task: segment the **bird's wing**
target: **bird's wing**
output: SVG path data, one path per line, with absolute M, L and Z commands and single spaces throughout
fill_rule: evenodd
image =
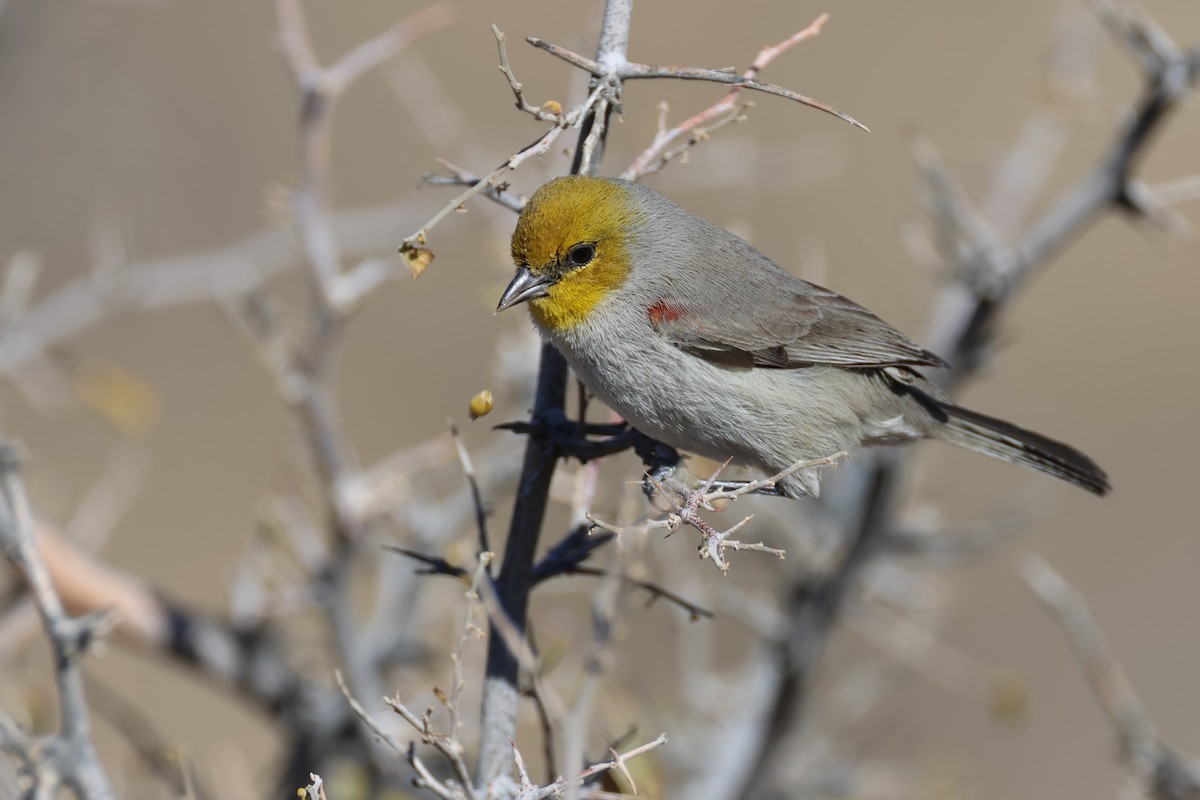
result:
M 854 368 L 879 368 L 893 366 L 947 366 L 941 358 L 915 343 L 863 307 L 834 292 L 792 277 L 785 285 L 770 287 L 771 291 L 738 292 L 737 310 L 717 299 L 692 296 L 682 299 L 666 298 L 651 306 L 647 315 L 656 331 L 684 352 L 730 367 L 791 369 L 817 365 L 833 365 Z

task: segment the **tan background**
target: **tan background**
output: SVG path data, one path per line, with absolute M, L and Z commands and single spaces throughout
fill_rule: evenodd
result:
M 757 98 L 750 123 L 722 131 L 713 143 L 651 182 L 688 207 L 741 232 L 774 258 L 799 270 L 829 266 L 820 279 L 919 337 L 934 289 L 900 244 L 899 224 L 923 218 L 904 132 L 924 131 L 976 196 L 1031 111 L 1047 97 L 1042 71 L 1059 24 L 1096 25 L 1077 4 L 1036 0 L 797 3 L 746 0 L 730 5 L 642 2 L 635 8 L 632 59 L 713 66 L 737 65 L 826 10 L 834 16 L 824 35 L 773 64 L 765 77 L 835 104 L 872 126 L 870 136 L 776 98 Z M 1008 345 L 966 397 L 970 404 L 1077 444 L 1109 469 L 1116 491 L 1104 502 L 970 455 L 931 450 L 922 496 L 966 521 L 1029 489 L 1050 504 L 1021 542 L 1050 558 L 1087 596 L 1166 739 L 1186 754 L 1200 751 L 1200 649 L 1193 634 L 1200 544 L 1195 521 L 1197 426 L 1198 253 L 1109 218 L 1055 262 L 1008 318 Z M 294 179 L 296 99 L 273 46 L 270 4 L 242 0 L 148 3 L 12 0 L 0 17 L 0 261 L 27 247 L 45 259 L 45 289 L 89 270 L 91 230 L 115 231 L 138 260 L 219 247 L 269 224 L 271 187 Z M 112 362 L 149 383 L 160 394 L 162 420 L 144 440 L 150 466 L 144 489 L 103 555 L 196 603 L 219 609 L 227 576 L 252 525 L 261 492 L 285 479 L 297 454 L 294 430 L 256 358 L 214 305 L 121 317 L 89 331 L 58 354 L 70 366 Z M 913 677 L 862 743 L 863 754 L 901 755 L 961 778 L 955 789 L 982 798 L 1115 796 L 1114 742 L 1061 635 L 1017 581 L 1010 548 L 965 571 L 948 641 L 985 663 L 1013 670 L 1028 682 L 1032 706 L 1022 725 L 997 725 L 982 695 L 950 694 Z M 339 105 L 333 150 L 334 204 L 346 208 L 403 201 L 439 155 L 481 172 L 535 137 L 540 127 L 516 112 L 495 64 L 492 21 L 511 34 L 514 66 L 536 102 L 579 88 L 563 65 L 519 43 L 529 33 L 588 52 L 599 15 L 595 3 L 463 3 L 457 21 L 393 62 L 398 75 L 461 118 L 435 148 L 423 133 L 439 109 L 413 110 L 380 75 L 366 78 Z M 512 221 L 482 209 L 444 224 L 431 240 L 439 259 L 419 282 L 400 281 L 378 293 L 352 329 L 339 394 L 349 431 L 366 462 L 438 431 L 482 383 L 494 334 L 526 323 L 489 313 L 507 270 L 500 229 Z M 106 423 L 76 407 L 38 411 L 7 385 L 0 396 L 3 430 L 29 446 L 34 495 L 51 518 L 65 516 L 99 472 L 120 439 Z M 246 739 L 264 758 L 272 752 L 268 732 L 173 674 L 110 650 L 100 668 L 112 684 L 143 699 L 168 734 L 201 759 Z M 1049 182 L 1061 188 L 1090 163 L 1136 90 L 1136 69 L 1118 48 L 1097 32 L 1100 64 L 1093 105 L 1073 123 L 1074 139 Z M 605 171 L 617 172 L 651 139 L 658 100 L 670 99 L 674 121 L 719 97 L 718 88 L 655 83 L 628 86 L 625 123 L 616 129 Z M 329 60 L 417 6 L 413 3 L 341 1 L 308 4 L 319 53 Z M 1172 121 L 1142 173 L 1155 180 L 1200 173 L 1200 120 L 1193 105 Z M 1147 8 L 1183 44 L 1200 41 L 1200 6 L 1191 0 L 1147 0 Z M 396 243 L 444 201 L 443 190 L 425 189 L 415 199 L 419 213 L 395 220 Z M 554 155 L 513 180 L 524 193 L 568 161 Z M 416 77 L 417 55 L 437 73 L 436 85 Z M 472 442 L 494 435 L 476 426 Z

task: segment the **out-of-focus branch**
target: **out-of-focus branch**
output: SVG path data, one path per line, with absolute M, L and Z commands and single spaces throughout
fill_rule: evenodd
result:
M 622 576 L 630 569 L 631 551 L 618 537 L 609 551 L 609 564 L 602 576 L 600 585 L 592 597 L 592 637 L 584 655 L 584 674 L 576 694 L 573 707 L 560 722 L 562 733 L 562 745 L 555 768 L 559 775 L 567 774 L 587 759 L 588 734 L 595 724 L 594 715 L 597 701 L 600 697 L 602 679 L 613 669 L 614 660 L 613 653 L 618 635 L 618 624 L 624 608 Z M 578 800 L 581 784 L 567 784 L 565 796 L 566 800 Z
M 317 60 L 298 0 L 276 0 L 276 11 L 280 25 L 279 40 L 282 53 L 301 96 L 301 179 L 292 203 L 297 225 L 325 313 L 342 316 L 393 273 L 383 261 L 367 260 L 348 273 L 343 272 L 337 241 L 331 229 L 325 197 L 333 104 L 353 81 L 370 69 L 395 55 L 414 39 L 427 32 L 445 25 L 453 18 L 447 5 L 437 4 L 414 13 L 383 34 L 358 46 L 327 67 L 321 66 Z
M 455 13 L 451 5 L 439 2 L 426 7 L 397 22 L 394 26 L 381 34 L 360 44 L 342 56 L 337 62 L 326 69 L 324 79 L 331 94 L 339 94 L 361 77 L 392 58 L 414 41 L 437 29 L 444 27 L 454 20 Z
M 335 389 L 342 332 L 361 300 L 394 275 L 393 261 L 372 258 L 345 270 L 326 199 L 332 114 L 337 99 L 358 76 L 394 55 L 419 35 L 446 24 L 451 18 L 446 6 L 436 5 L 407 17 L 388 31 L 353 49 L 329 66 L 319 64 L 298 0 L 275 0 L 281 50 L 301 99 L 299 181 L 291 196 L 291 206 L 310 281 L 310 308 L 302 341 L 294 344 L 281 328 L 260 296 L 232 306 L 256 341 L 284 399 L 292 406 L 300 422 L 327 514 L 330 543 L 324 548 L 306 548 L 322 562 L 313 564 L 306 595 L 315 599 L 328 620 L 339 658 L 354 691 L 361 696 L 382 696 L 380 666 L 381 648 L 364 646 L 361 626 L 355 608 L 355 567 L 371 518 L 362 515 L 363 505 L 372 505 L 348 491 L 350 487 L 364 488 L 357 457 L 342 427 L 336 408 Z M 394 761 L 384 758 L 375 736 L 365 727 L 358 728 L 358 743 L 374 756 L 372 781 L 393 771 Z M 327 756 L 312 746 L 319 738 L 294 738 L 291 769 L 314 766 L 294 762 Z
M 918 151 L 918 161 L 929 181 L 942 255 L 958 283 L 946 289 L 927 339 L 954 366 L 935 375 L 938 383 L 952 391 L 961 387 L 990 357 L 999 317 L 1010 307 L 1018 289 L 1101 216 L 1111 210 L 1144 216 L 1144 210 L 1130 200 L 1133 172 L 1167 114 L 1183 100 L 1200 75 L 1200 44 L 1184 51 L 1174 46 L 1157 27 L 1140 17 L 1129 16 L 1114 20 L 1145 66 L 1145 81 L 1136 110 L 1117 132 L 1110 147 L 1080 179 L 1011 245 L 1005 245 L 924 145 Z M 775 711 L 756 764 L 746 767 L 743 796 L 762 797 L 786 762 L 789 743 L 803 718 L 809 683 L 818 666 L 829 631 L 858 576 L 876 555 L 888 531 L 896 528 L 893 517 L 905 456 L 896 452 L 867 453 L 831 484 L 821 500 L 844 530 L 844 556 L 825 576 L 796 585 L 786 614 L 792 625 L 778 656 L 782 667 L 774 705 Z M 1024 169 L 1027 165 L 1015 158 L 1006 163 L 1006 170 Z M 1005 186 L 1004 175 L 996 183 Z
M 24 760 L 33 781 L 32 797 L 52 798 L 60 785 L 68 785 L 82 800 L 114 800 L 115 796 L 92 740 L 90 720 L 79 661 L 89 646 L 110 623 L 107 613 L 95 613 L 82 617 L 69 617 L 37 548 L 34 522 L 20 474 L 20 460 L 12 444 L 1 444 L 0 449 L 0 540 L 5 556 L 19 571 L 30 588 L 52 647 L 60 707 L 60 733 L 33 739 L 28 738 L 7 718 L 0 722 L 0 746 Z
M 66 607 L 79 614 L 94 615 L 107 608 L 114 622 L 113 634 L 119 642 L 178 660 L 208 678 L 227 686 L 267 711 L 288 717 L 299 712 L 294 724 L 309 729 L 316 721 L 305 719 L 300 704 L 291 705 L 294 698 L 307 697 L 325 715 L 329 704 L 320 701 L 321 687 L 302 680 L 287 661 L 267 627 L 238 627 L 174 602 L 136 578 L 92 558 L 75 548 L 47 525 L 41 525 L 37 535 L 37 544 L 48 580 L 58 590 Z
M 216 796 L 196 775 L 191 762 L 176 748 L 170 746 L 170 739 L 137 705 L 132 698 L 126 698 L 93 675 L 89 676 L 89 694 L 91 708 L 97 718 L 118 732 L 147 773 L 154 777 L 173 797 L 187 797 L 196 800 L 210 800 Z
M 1200 44 L 1185 51 L 1170 47 L 1171 57 L 1146 70 L 1144 85 L 1136 109 L 1115 135 L 1106 152 L 1100 156 L 1094 167 L 1072 186 L 1009 247 L 980 234 L 978 228 L 964 225 L 959 232 L 965 251 L 951 256 L 961 261 L 954 273 L 963 276 L 970 293 L 948 292 L 938 313 L 938 328 L 929 336 L 935 350 L 944 354 L 954 367 L 940 376 L 942 385 L 954 390 L 984 364 L 995 335 L 998 317 L 1014 294 L 1032 275 L 1085 232 L 1101 215 L 1109 211 L 1119 211 L 1146 218 L 1152 210 L 1145 200 L 1147 191 L 1136 189 L 1135 169 L 1167 116 L 1187 95 L 1200 77 Z M 974 210 L 928 149 L 923 156 L 918 153 L 918 163 L 926 173 L 942 208 L 959 220 L 975 218 Z
M 1060 574 L 1041 558 L 1030 554 L 1021 566 L 1022 577 L 1041 602 L 1057 619 L 1082 662 L 1094 694 L 1112 723 L 1141 791 L 1156 800 L 1197 800 L 1200 796 L 1200 766 L 1186 761 L 1164 744 L 1082 597 Z
M 144 311 L 229 298 L 259 290 L 269 280 L 292 268 L 303 259 L 292 230 L 269 228 L 222 247 L 178 256 L 126 264 L 118 268 L 99 271 L 71 282 L 28 305 L 34 277 L 29 256 L 15 258 L 9 267 L 4 292 L 12 291 L 4 310 L 4 323 L 0 328 L 0 372 L 10 375 L 36 364 L 59 345 L 122 311 Z M 395 219 L 413 214 L 415 203 L 409 202 L 351 211 L 330 212 L 330 227 L 349 254 L 362 254 L 384 250 L 392 241 Z M 11 289 L 14 280 L 23 288 Z

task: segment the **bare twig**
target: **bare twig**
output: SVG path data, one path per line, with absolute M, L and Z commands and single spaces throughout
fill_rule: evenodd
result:
M 648 605 L 656 600 L 661 599 L 678 606 L 687 612 L 692 620 L 704 618 L 712 619 L 716 616 L 713 612 L 688 600 L 680 595 L 657 584 L 621 574 L 622 582 L 645 591 L 649 594 Z M 608 574 L 605 570 L 598 568 L 579 565 L 564 568 L 555 574 L 603 577 Z
M 507 36 L 494 24 L 491 28 L 497 44 L 499 60 L 499 69 L 505 76 L 514 95 L 517 108 L 538 120 L 561 124 L 564 118 L 561 109 L 550 103 L 540 107 L 533 106 L 524 99 L 524 91 L 523 84 L 518 81 L 509 62 L 507 51 Z
M 354 47 L 325 70 L 324 81 L 324 90 L 333 95 L 340 94 L 358 79 L 398 54 L 414 41 L 437 29 L 444 27 L 454 20 L 455 12 L 449 3 L 439 2 L 421 9 L 402 19 L 385 32 Z
M 628 760 L 644 754 L 667 743 L 666 734 L 662 734 L 655 739 L 621 754 L 613 753 L 613 758 L 608 761 L 597 763 L 583 770 L 569 782 L 562 778 L 550 784 L 524 793 L 518 796 L 518 800 L 542 800 L 559 794 L 569 785 L 582 786 L 590 779 L 597 775 L 612 770 L 625 771 L 625 764 Z
M 739 118 L 740 110 L 738 100 L 745 86 L 735 86 L 722 98 L 712 105 L 676 126 L 668 130 L 665 124 L 666 106 L 662 106 L 663 117 L 660 121 L 659 130 L 652 144 L 626 168 L 621 177 L 630 180 L 637 180 L 646 175 L 660 170 L 668 163 L 686 152 L 688 148 L 705 139 L 717 127 Z M 822 14 L 808 26 L 777 45 L 764 47 L 741 77 L 752 80 L 773 60 L 797 44 L 818 35 L 829 18 L 829 14 Z M 673 147 L 686 136 L 687 140 L 681 146 Z
M 253 292 L 302 261 L 294 233 L 284 228 L 268 228 L 225 246 L 183 255 L 126 264 L 117 269 L 91 274 L 70 282 L 23 309 L 20 315 L 0 328 L 0 372 L 9 375 L 37 365 L 60 344 L 87 331 L 120 311 L 144 311 L 229 298 Z M 412 213 L 415 203 L 409 202 L 353 211 L 329 212 L 330 229 L 350 255 L 381 250 L 392 241 L 395 219 Z M 10 270 L 25 271 L 29 259 L 17 259 Z
M 726 70 L 673 66 L 657 66 L 628 62 L 613 64 L 600 59 L 594 61 L 559 46 L 534 37 L 526 37 L 529 43 L 599 78 L 621 80 L 664 78 L 683 80 L 696 80 L 731 85 L 781 97 L 820 110 L 837 117 L 865 131 L 870 131 L 867 127 L 852 117 L 823 102 L 785 88 Z
M 464 748 L 452 734 L 438 734 L 432 730 L 429 709 L 420 717 L 409 709 L 397 698 L 385 698 L 385 703 L 398 715 L 421 734 L 422 742 L 431 746 L 450 762 L 459 783 L 441 782 L 442 791 L 434 791 L 444 797 L 464 797 L 471 800 L 477 795 L 470 783 L 470 779 L 463 757 Z M 416 768 L 414 747 L 411 743 L 405 752 L 406 756 L 411 753 Z
M 747 543 L 729 538 L 752 519 L 752 514 L 724 531 L 718 531 L 699 514 L 701 510 L 713 512 L 719 510 L 715 504 L 721 501 L 731 501 L 760 490 L 774 489 L 779 481 L 798 471 L 836 465 L 847 453 L 841 452 L 825 458 L 799 461 L 774 476 L 749 482 L 734 489 L 713 489 L 719 484 L 720 468 L 696 489 L 673 483 L 669 488 L 653 478 L 649 478 L 657 493 L 666 496 L 673 510 L 665 519 L 651 519 L 641 524 L 641 530 L 666 529 L 669 535 L 683 526 L 693 527 L 701 533 L 702 539 L 699 549 L 700 558 L 710 558 L 722 573 L 728 573 L 729 565 L 724 556 L 724 550 L 765 552 L 784 559 L 785 551 L 767 546 L 763 543 Z M 624 529 L 599 520 L 589 515 L 588 519 L 596 526 L 619 535 L 625 533 Z
M 588 72 L 593 76 L 591 93 L 583 103 L 565 114 L 556 102 L 535 107 L 524 98 L 524 85 L 517 80 L 508 59 L 505 35 L 494 25 L 501 71 L 505 76 L 514 95 L 517 108 L 541 121 L 551 122 L 555 125 L 535 142 L 523 148 L 482 178 L 466 179 L 459 176 L 454 183 L 469 185 L 467 189 L 452 200 L 419 229 L 404 239 L 399 250 L 409 259 L 421 259 L 421 270 L 433 255 L 424 247 L 431 229 L 474 196 L 485 192 L 496 200 L 502 198 L 503 186 L 496 182 L 505 172 L 516 169 L 526 159 L 544 154 L 564 130 L 584 127 L 587 120 L 599 120 L 600 124 L 587 124 L 581 135 L 580 160 L 593 173 L 602 144 L 606 119 L 612 109 L 619 108 L 621 85 L 624 80 L 647 78 L 669 78 L 733 84 L 736 88 L 728 95 L 730 108 L 740 90 L 749 89 L 779 96 L 825 111 L 866 130 L 865 126 L 829 105 L 779 86 L 759 81 L 754 77 L 772 59 L 795 44 L 816 34 L 824 22 L 824 16 L 780 45 L 763 50 L 744 76 L 725 71 L 683 67 L 659 67 L 627 62 L 624 48 L 628 37 L 613 37 L 610 42 L 619 43 L 620 51 L 601 50 L 594 61 L 535 37 L 527 37 L 528 42 Z M 609 2 L 605 9 L 621 9 L 621 19 L 628 22 L 631 12 L 631 2 Z M 616 17 L 606 16 L 606 24 L 615 24 Z M 719 116 L 727 107 L 720 107 L 712 116 Z M 664 148 L 675 138 L 670 136 L 662 143 Z M 702 124 L 707 118 L 696 121 L 690 130 Z
M 487 511 L 469 454 L 456 426 L 451 424 L 450 428 L 464 473 L 467 479 L 474 509 L 478 540 L 478 549 L 480 553 L 488 552 L 490 548 L 487 527 Z
M 474 187 L 485 180 L 445 159 L 439 158 L 438 162 L 452 175 L 448 177 L 431 173 L 424 175 L 422 179 L 423 183 L 434 186 L 453 186 Z M 486 186 L 482 192 L 485 196 L 509 210 L 519 214 L 524 207 L 525 198 L 512 194 L 504 183 Z
M 584 102 L 567 113 L 533 108 L 523 100 L 522 86 L 516 79 L 508 63 L 504 35 L 495 25 L 493 32 L 496 37 L 501 61 L 501 69 L 508 79 L 517 101 L 518 108 L 532 114 L 539 120 L 551 121 L 555 124 L 533 143 L 520 149 L 481 179 L 465 182 L 470 186 L 444 206 L 419 229 L 405 238 L 398 249 L 408 258 L 432 258 L 432 254 L 424 248 L 430 231 L 451 213 L 462 208 L 468 200 L 482 193 L 501 198 L 505 184 L 499 180 L 502 175 L 519 167 L 525 160 L 545 154 L 565 130 L 580 128 L 602 101 L 603 94 L 613 88 L 606 84 L 597 85 Z M 414 269 L 414 278 L 421 273 Z
M 413 744 L 406 747 L 371 716 L 354 697 L 342 676 L 341 670 L 337 670 L 334 675 L 344 698 L 354 712 L 370 731 L 392 749 L 408 760 L 418 776 L 418 786 L 429 790 L 444 800 L 463 800 L 465 795 L 447 784 L 437 780 L 420 759 Z M 388 698 L 384 698 L 385 702 L 391 703 Z
M 393 274 L 387 263 L 379 260 L 367 261 L 348 273 L 343 273 L 338 245 L 328 221 L 325 192 L 333 103 L 356 79 L 396 54 L 414 39 L 449 22 L 453 18 L 447 5 L 437 4 L 416 12 L 381 35 L 359 45 L 328 67 L 322 67 L 317 60 L 298 0 L 276 0 L 276 10 L 280 25 L 279 39 L 282 53 L 302 96 L 301 135 L 301 180 L 293 196 L 293 206 L 300 235 L 326 312 L 338 317 L 348 312 L 365 296 Z

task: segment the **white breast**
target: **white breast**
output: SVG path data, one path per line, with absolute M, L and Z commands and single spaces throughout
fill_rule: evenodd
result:
M 892 443 L 921 436 L 905 422 L 899 398 L 892 397 L 877 380 L 840 368 L 817 366 L 796 370 L 730 369 L 684 353 L 656 334 L 643 316 L 616 311 L 609 306 L 579 327 L 558 334 L 542 333 L 559 348 L 588 390 L 645 434 L 674 447 L 721 461 L 730 458 L 768 473 L 780 471 L 798 460 L 819 458 L 859 447 L 864 441 Z M 818 475 L 799 476 L 797 482 L 808 494 L 817 492 Z

